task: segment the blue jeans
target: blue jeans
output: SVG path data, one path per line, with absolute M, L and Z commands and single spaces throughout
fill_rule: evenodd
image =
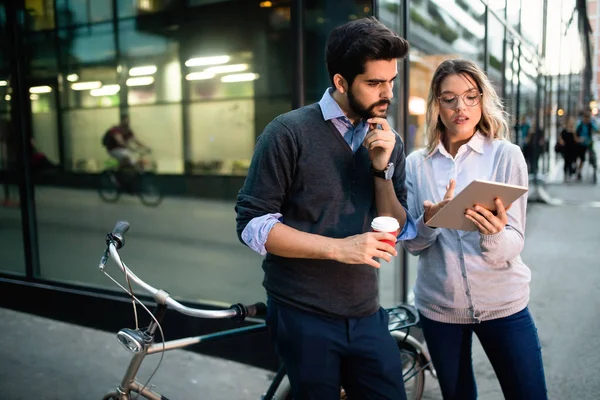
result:
M 527 307 L 516 314 L 506 317 L 474 324 L 453 324 L 437 322 L 421 316 L 421 325 L 432 360 L 438 376 L 443 398 L 447 400 L 468 400 L 478 398 L 472 363 L 472 334 L 476 334 L 492 365 L 497 376 L 505 398 L 509 400 L 547 400 L 547 393 L 540 344 L 534 322 Z
M 271 338 L 287 370 L 294 400 L 340 400 L 340 388 L 342 384 L 349 399 L 368 400 L 405 400 L 406 396 L 404 388 L 401 357 L 398 346 L 388 331 L 389 315 L 381 308 L 372 315 L 360 318 L 331 318 L 277 303 L 269 299 L 268 304 L 267 324 Z

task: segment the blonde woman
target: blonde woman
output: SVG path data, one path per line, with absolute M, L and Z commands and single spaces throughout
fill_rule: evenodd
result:
M 471 354 L 473 332 L 477 335 L 497 375 L 506 399 L 547 399 L 540 344 L 534 322 L 528 310 L 530 271 L 519 256 L 523 248 L 527 201 L 524 195 L 507 210 L 500 200 L 496 200 L 497 212 L 493 213 L 477 205 L 465 211 L 466 217 L 475 223 L 479 231 L 462 231 L 427 227 L 426 222 L 457 193 L 476 178 L 524 186 L 528 185 L 527 167 L 520 148 L 505 139 L 509 130 L 499 98 L 482 70 L 472 61 L 452 58 L 439 65 L 432 79 L 428 100 L 426 137 L 428 142 L 426 149 L 415 151 L 406 158 L 409 213 L 416 219 L 417 237 L 402 243 L 411 254 L 419 256 L 417 281 L 415 287 L 415 303 L 420 313 L 423 331 L 439 380 L 444 399 L 477 399 Z

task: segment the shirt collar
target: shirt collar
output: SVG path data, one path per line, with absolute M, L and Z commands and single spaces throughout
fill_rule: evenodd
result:
M 331 94 L 333 90 L 332 88 L 327 88 L 320 101 L 319 100 L 319 105 L 321 109 L 323 117 L 325 121 L 341 118 L 347 118 L 342 110 Z
M 473 150 L 482 155 L 484 151 L 483 147 L 487 137 L 478 130 L 466 144 L 468 146 Z M 441 140 L 434 150 L 432 154 L 434 154 L 439 151 L 441 154 L 449 156 L 449 154 L 443 144 Z
M 485 134 L 484 136 L 480 131 L 477 131 L 469 141 L 467 144 L 470 148 L 477 152 L 481 154 L 483 154 L 483 149 L 486 138 Z

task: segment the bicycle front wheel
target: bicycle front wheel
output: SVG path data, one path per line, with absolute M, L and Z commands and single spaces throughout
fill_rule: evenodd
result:
M 414 347 L 408 343 L 398 339 L 397 343 L 400 349 L 403 368 L 403 374 L 407 400 L 418 400 L 422 398 L 424 392 L 425 382 L 425 367 L 422 358 Z
M 119 183 L 116 176 L 114 172 L 110 171 L 103 171 L 100 175 L 98 191 L 100 197 L 103 201 L 111 203 L 118 201 L 121 193 L 119 187 Z

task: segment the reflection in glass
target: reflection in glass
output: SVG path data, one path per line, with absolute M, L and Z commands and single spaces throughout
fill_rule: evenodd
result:
M 502 70 L 502 62 L 504 57 L 503 53 L 504 45 L 504 38 L 505 32 L 504 25 L 494 15 L 490 14 L 488 21 L 488 52 L 489 54 L 487 75 L 498 95 L 502 97 L 504 93 L 504 89 L 502 86 L 504 73 Z
M 31 106 L 32 118 L 31 117 L 33 143 L 40 158 L 43 154 L 44 162 L 43 168 L 51 165 L 57 165 L 60 161 L 60 155 L 57 124 L 56 101 L 56 87 L 45 85 L 35 86 L 29 88 L 29 98 Z M 47 165 L 46 161 L 51 163 Z
M 49 79 L 37 82 L 29 90 L 36 143 L 52 156 L 52 139 L 61 138 L 66 173 L 49 174 L 34 187 L 40 259 L 40 278 L 89 286 L 114 288 L 113 284 L 96 268 L 104 247 L 104 237 L 117 220 L 126 218 L 132 226 L 123 255 L 129 266 L 147 281 L 187 300 L 218 302 L 252 302 L 263 299 L 261 257 L 239 243 L 235 230 L 234 203 L 230 200 L 203 200 L 185 195 L 191 193 L 220 198 L 222 186 L 236 184 L 246 172 L 256 139 L 269 121 L 291 108 L 292 38 L 290 30 L 290 1 L 279 1 L 268 9 L 250 1 L 208 2 L 185 8 L 185 2 L 170 2 L 178 7 L 154 11 L 141 8 L 167 2 L 116 2 L 120 16 L 130 4 L 132 12 L 120 21 L 64 24 L 55 32 L 59 39 L 60 54 L 53 54 L 61 68 Z M 99 174 L 108 166 L 110 158 L 102 143 L 103 133 L 119 123 L 122 115 L 128 115 L 133 133 L 153 150 L 151 154 L 165 198 L 158 207 L 146 207 L 132 189 L 112 204 L 99 196 Z M 218 177 L 196 177 L 191 174 L 222 175 Z M 77 3 L 64 0 L 61 7 Z M 59 92 L 60 102 L 52 101 Z
M 25 275 L 25 256 L 23 244 L 23 238 L 20 203 L 20 196 L 18 184 L 19 180 L 18 173 L 19 169 L 17 155 L 20 149 L 19 142 L 21 138 L 20 133 L 14 126 L 11 120 L 12 92 L 9 75 L 10 56 L 4 5 L 0 3 L 0 273 L 5 273 Z
M 306 52 L 304 62 L 304 71 L 306 86 L 305 93 L 306 105 L 320 100 L 326 88 L 332 85 L 325 64 L 325 44 L 330 31 L 336 27 L 348 21 L 373 15 L 371 0 L 325 0 L 323 1 L 306 2 L 304 41 L 304 47 Z
M 443 60 L 451 58 L 462 57 L 471 59 L 483 66 L 483 47 L 481 43 L 485 38 L 485 30 L 484 19 L 485 7 L 479 2 L 459 2 L 433 1 L 429 2 L 410 2 L 410 21 L 409 40 L 411 44 L 411 50 L 409 54 L 410 64 L 409 130 L 406 147 L 411 151 L 424 146 L 425 105 L 429 90 L 431 79 L 436 68 Z
M 251 159 L 256 138 L 274 117 L 290 110 L 292 68 L 290 22 L 290 1 L 280 1 L 273 7 L 260 7 L 258 3 L 239 2 L 240 6 L 234 13 L 214 3 L 204 8 L 208 11 L 199 18 L 220 31 L 213 21 L 221 21 L 227 13 L 227 21 L 238 20 L 240 24 L 215 37 L 215 32 L 205 29 L 182 44 L 182 75 L 188 102 L 186 112 L 190 138 L 188 152 L 187 169 L 193 174 L 228 175 L 245 175 Z M 248 34 L 244 29 L 247 21 L 254 21 L 252 39 L 248 41 Z
M 18 183 L 18 168 L 16 155 L 19 150 L 18 142 L 20 138 L 10 119 L 10 88 L 5 80 L 0 76 L 0 191 L 0 273 L 7 273 L 25 275 L 25 262 L 22 235 L 22 228 L 20 204 L 20 197 Z
M 62 87 L 61 98 L 63 110 L 62 118 L 65 152 L 65 170 L 77 172 L 97 172 L 102 169 L 107 155 L 101 144 L 101 137 L 111 124 L 118 121 L 118 107 L 120 103 L 119 93 L 121 89 L 117 77 L 114 38 L 112 23 L 104 23 L 81 28 L 58 31 L 61 45 L 60 50 L 61 63 L 64 69 L 59 83 Z M 91 109 L 87 113 L 84 109 Z
M 41 30 L 54 29 L 55 25 L 55 20 L 54 5 L 52 1 L 25 0 L 26 20 L 25 25 L 27 29 L 37 31 Z
M 28 74 L 31 79 L 43 79 L 56 77 L 58 70 L 57 60 L 55 52 L 55 37 L 53 31 L 42 31 L 31 33 L 24 38 L 25 50 L 25 59 L 28 65 Z
M 516 116 L 517 110 L 517 96 L 518 74 L 518 65 L 517 61 L 518 53 L 517 45 L 512 37 L 508 35 L 505 59 L 505 63 L 506 67 L 505 72 L 505 85 L 503 98 L 505 109 L 508 115 L 510 127 L 516 127 L 518 121 Z M 517 129 L 511 129 L 511 141 L 516 144 L 517 138 Z
M 541 46 L 543 15 L 543 0 L 528 0 L 522 2 L 521 19 L 522 17 L 521 30 L 521 36 L 535 48 L 541 51 Z
M 112 0 L 56 0 L 57 20 L 59 27 L 67 27 L 75 25 L 79 25 L 110 21 L 112 18 Z

